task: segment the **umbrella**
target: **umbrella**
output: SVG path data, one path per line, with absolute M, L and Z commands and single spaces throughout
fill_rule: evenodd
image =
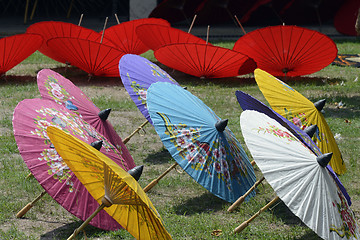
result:
M 276 121 L 288 130 L 299 140 L 313 152 L 317 156 L 322 155 L 321 151 L 311 138 L 315 132 L 308 132 L 317 129 L 310 126 L 303 130 L 301 129 L 292 122 L 288 120 L 261 102 L 249 95 L 241 91 L 236 91 L 235 94 L 240 105 L 243 110 L 254 110 L 265 114 Z M 326 167 L 330 174 L 333 178 L 345 197 L 347 201 L 349 206 L 351 206 L 351 199 L 345 188 L 329 164 Z
M 334 22 L 334 26 L 338 32 L 342 33 L 343 34 L 353 36 L 357 36 L 356 27 L 355 29 L 355 24 L 358 17 L 360 6 L 360 2 L 357 0 L 346 0 L 341 6 L 336 13 L 333 20 Z
M 343 66 L 360 67 L 360 54 L 338 54 L 334 61 L 333 60 L 332 65 Z
M 130 54 L 135 54 L 139 55 L 149 50 L 149 47 L 146 46 L 138 36 L 135 31 L 137 27 L 141 26 L 144 24 L 154 24 L 158 26 L 170 26 L 170 23 L 163 19 L 151 18 L 146 18 L 142 19 L 138 19 L 130 21 L 124 22 L 120 24 L 110 27 L 104 31 L 104 37 L 111 39 L 120 50 L 125 53 Z
M 41 45 L 43 41 L 42 37 L 38 34 L 34 34 L 24 33 L 2 38 L 0 40 L 0 76 L 4 75 L 6 72 L 24 60 L 37 50 Z
M 162 69 L 152 62 L 145 58 L 137 55 L 130 54 L 126 54 L 120 59 L 119 66 L 119 70 L 122 82 L 125 88 L 136 105 L 140 111 L 148 121 L 152 124 L 152 121 L 149 115 L 146 104 L 146 100 L 147 90 L 152 83 L 159 82 L 169 82 L 174 84 L 179 85 L 167 72 Z
M 324 117 L 321 112 L 321 110 L 325 103 L 325 100 L 321 100 L 315 103 L 312 102 L 295 90 L 280 80 L 274 77 L 268 73 L 259 69 L 255 69 L 255 79 L 260 89 L 272 108 L 277 112 L 289 120 L 302 129 L 311 125 L 317 125 L 318 130 L 313 138 L 314 141 L 320 149 L 322 153 L 326 153 L 333 152 L 333 157 L 330 164 L 334 171 L 338 174 L 343 174 L 346 170 L 345 164 L 343 160 L 339 149 L 332 133 Z
M 357 239 L 359 235 L 358 228 L 353 213 L 349 207 L 345 198 L 326 168 L 325 168 L 331 157 L 331 153 L 323 155 L 318 157 L 290 132 L 275 120 L 262 113 L 250 110 L 246 110 L 241 114 L 240 121 L 242 132 L 246 143 L 257 165 L 278 196 L 294 214 L 298 217 L 319 236 L 324 239 Z M 234 232 L 240 231 L 250 223 L 254 218 L 247 220 L 237 228 Z
M 48 40 L 47 45 L 59 56 L 67 60 L 70 64 L 79 68 L 85 71 L 91 76 L 93 75 L 98 76 L 115 77 L 119 77 L 118 67 L 118 63 L 120 59 L 125 53 L 117 48 L 111 46 L 100 42 L 101 41 L 96 41 L 71 37 L 56 37 Z
M 229 202 L 233 202 L 250 188 L 255 183 L 255 174 L 246 154 L 232 132 L 226 126 L 228 120 L 221 119 L 208 107 L 199 99 L 183 88 L 173 84 L 164 82 L 159 82 L 151 85 L 148 90 L 147 99 L 148 110 L 154 126 L 163 143 L 172 156 L 181 167 L 197 182 L 213 194 Z
M 93 197 L 100 205 L 94 213 L 92 217 L 99 211 L 103 209 L 128 231 L 132 235 L 137 239 L 171 239 L 170 235 L 163 226 L 161 218 L 150 200 L 144 192 L 141 187 L 133 177 L 117 165 L 114 161 L 94 149 L 87 144 L 57 128 L 51 126 L 47 128 L 47 132 L 51 141 L 62 158 L 72 171 L 83 184 Z M 80 230 L 88 224 L 86 220 L 83 225 L 76 229 L 70 239 L 76 235 Z
M 91 101 L 89 97 L 84 94 L 81 89 L 74 85 L 72 82 L 53 70 L 47 69 L 40 70 L 37 75 L 37 82 L 39 91 L 43 99 L 51 100 L 65 107 L 75 113 L 78 113 L 82 118 L 110 141 L 120 152 L 123 158 L 126 160 L 125 165 L 125 169 L 129 170 L 135 167 L 134 161 L 128 150 L 122 140 L 113 127 L 107 118 L 111 109 L 101 110 Z
M 163 64 L 169 67 L 197 77 L 214 78 L 234 77 L 235 76 L 251 73 L 257 67 L 253 60 L 242 53 L 225 48 L 220 47 L 207 44 L 186 43 L 179 43 L 177 44 L 170 44 L 157 49 L 154 53 L 157 60 Z
M 173 27 L 169 26 L 164 26 L 156 24 L 144 24 L 136 28 L 136 33 L 143 43 L 147 46 L 154 51 L 163 46 L 175 43 L 193 43 L 206 44 L 206 41 L 189 33 Z
M 25 163 L 33 175 L 48 194 L 68 211 L 80 219 L 84 220 L 90 216 L 93 210 L 97 209 L 98 203 L 91 196 L 86 189 L 74 175 L 55 150 L 46 132 L 47 126 L 53 126 L 64 130 L 89 144 L 102 142 L 102 146 L 100 150 L 114 161 L 122 168 L 126 169 L 125 161 L 118 150 L 103 136 L 96 131 L 93 127 L 82 119 L 79 115 L 52 101 L 40 99 L 25 99 L 18 104 L 14 111 L 13 122 L 14 136 L 21 155 Z M 104 211 L 101 211 L 89 224 L 105 230 L 114 230 L 122 227 Z
M 101 38 L 101 34 L 93 30 L 70 23 L 63 22 L 59 21 L 43 21 L 37 23 L 31 24 L 26 30 L 27 33 L 31 33 L 40 34 L 44 38 L 44 42 L 39 49 L 40 52 L 49 57 L 55 60 L 63 63 L 67 63 L 68 59 L 64 58 L 56 53 L 51 47 L 47 45 L 47 40 L 57 37 L 72 37 L 82 39 L 86 39 L 99 42 Z M 102 43 L 112 46 L 116 46 L 111 41 L 105 38 Z
M 333 61 L 337 55 L 337 48 L 335 43 L 330 38 L 323 34 L 309 29 L 295 26 L 273 26 L 259 29 L 246 34 L 238 39 L 234 45 L 233 50 L 238 51 L 250 57 L 257 63 L 257 67 L 266 71 L 275 76 L 299 76 L 313 73 L 318 71 L 329 65 Z

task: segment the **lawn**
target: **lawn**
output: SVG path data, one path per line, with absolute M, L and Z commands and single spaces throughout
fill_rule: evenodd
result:
M 17 104 L 24 99 L 40 97 L 36 82 L 36 72 L 48 67 L 72 80 L 100 109 L 113 108 L 109 120 L 123 139 L 145 121 L 128 95 L 119 78 L 107 78 L 93 77 L 89 82 L 87 74 L 73 67 L 65 68 L 64 64 L 58 63 L 36 52 L 27 59 L 7 73 L 6 79 L 0 79 L 0 117 L 0 155 L 0 239 L 65 239 L 83 222 L 73 216 L 46 195 L 21 219 L 16 219 L 16 213 L 23 207 L 41 193 L 42 188 L 33 177 L 26 178 L 29 172 L 20 155 L 13 135 L 12 124 L 12 113 Z M 265 182 L 258 187 L 256 196 L 243 204 L 230 214 L 226 210 L 231 204 L 222 200 L 211 194 L 180 169 L 176 169 L 170 172 L 147 194 L 162 217 L 165 227 L 174 239 L 319 239 L 316 234 L 291 213 L 283 203 L 279 202 L 256 218 L 244 231 L 236 235 L 232 234 L 233 229 L 249 218 L 276 196 L 271 187 Z M 358 162 L 360 158 L 359 142 L 360 136 L 360 68 L 344 67 L 330 65 L 320 71 L 307 76 L 292 78 L 280 78 L 313 102 L 323 98 L 327 100 L 324 110 L 324 115 L 334 135 L 338 136 L 337 141 L 347 167 L 347 172 L 339 177 L 352 198 L 352 207 L 358 223 L 360 218 L 360 166 Z M 198 97 L 220 117 L 229 119 L 228 126 L 242 144 L 250 159 L 253 159 L 246 147 L 240 130 L 239 117 L 242 111 L 235 97 L 235 90 L 241 90 L 267 104 L 254 79 L 253 74 L 225 79 L 200 79 L 169 69 L 157 62 L 150 50 L 142 56 L 155 62 L 166 71 L 191 93 Z M 144 165 L 144 171 L 139 183 L 144 187 L 174 163 L 152 126 L 149 124 L 128 142 L 127 146 L 137 165 Z M 85 235 L 89 239 L 134 239 L 124 230 L 109 232 L 89 226 L 80 234 L 79 239 Z M 339 53 L 360 53 L 360 40 L 336 40 Z M 216 44 L 231 48 L 234 42 L 222 42 Z M 255 165 L 255 172 L 258 179 L 263 175 Z

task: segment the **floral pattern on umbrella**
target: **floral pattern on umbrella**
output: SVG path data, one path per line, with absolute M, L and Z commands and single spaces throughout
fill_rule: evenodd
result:
M 229 202 L 233 202 L 246 192 L 254 183 L 256 178 L 252 167 L 247 157 L 245 152 L 231 131 L 225 126 L 222 128 L 218 127 L 220 123 L 226 123 L 226 120 L 222 120 L 208 107 L 199 99 L 186 90 L 179 86 L 165 82 L 152 83 L 148 90 L 147 106 L 156 131 L 160 137 L 164 145 L 182 169 L 183 169 L 198 183 L 215 195 Z M 250 197 L 254 196 L 254 192 Z
M 62 130 L 89 144 L 98 141 L 102 141 L 101 152 L 113 160 L 120 167 L 125 169 L 126 164 L 119 151 L 102 135 L 96 131 L 94 127 L 82 119 L 81 115 L 75 112 L 70 111 L 64 107 L 52 101 L 40 99 L 26 99 L 19 103 L 14 112 L 13 120 L 14 136 L 21 155 L 25 163 L 33 175 L 48 194 L 68 211 L 77 217 L 83 220 L 87 219 L 91 212 L 82 211 L 84 206 L 91 210 L 97 207 L 97 202 L 92 198 L 84 187 L 74 175 L 54 148 L 48 137 L 46 130 L 49 126 L 53 126 Z M 99 215 L 92 220 L 90 224 L 99 228 L 106 230 L 114 230 L 122 227 L 103 210 Z

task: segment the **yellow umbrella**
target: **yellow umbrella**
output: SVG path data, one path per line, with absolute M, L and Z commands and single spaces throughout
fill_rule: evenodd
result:
M 326 153 L 333 152 L 333 156 L 330 165 L 337 174 L 343 174 L 346 170 L 345 164 L 333 135 L 321 111 L 321 110 L 325 103 L 325 100 L 321 100 L 315 103 L 313 103 L 301 94 L 280 80 L 260 69 L 255 69 L 255 79 L 261 91 L 266 99 L 274 110 L 292 122 L 299 127 L 303 129 L 314 124 L 318 127 L 318 131 L 314 134 L 313 139 L 314 141 L 320 149 L 322 153 Z
M 171 237 L 164 227 L 160 216 L 151 202 L 136 180 L 132 176 L 103 154 L 91 146 L 66 133 L 55 127 L 48 127 L 47 132 L 50 139 L 56 150 L 71 170 L 100 205 L 98 209 L 79 228 L 74 231 L 73 235 L 68 238 L 71 239 L 76 236 L 99 211 L 103 209 L 133 236 L 137 239 L 171 239 Z

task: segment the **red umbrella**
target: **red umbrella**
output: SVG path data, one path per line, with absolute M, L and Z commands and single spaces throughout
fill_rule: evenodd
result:
M 136 28 L 136 33 L 143 43 L 151 49 L 155 51 L 157 49 L 165 45 L 176 43 L 195 43 L 206 44 L 206 41 L 189 33 L 183 31 L 169 26 L 163 26 L 155 24 L 144 24 Z
M 355 28 L 356 19 L 357 19 L 359 13 L 360 5 L 360 1 L 358 0 L 347 0 L 339 9 L 336 14 L 334 18 L 334 25 L 337 31 L 343 34 L 347 35 L 356 36 L 357 34 Z
M 70 64 L 79 68 L 85 71 L 90 75 L 112 77 L 119 77 L 118 63 L 120 59 L 125 53 L 121 51 L 117 48 L 95 41 L 76 38 L 64 37 L 56 37 L 58 38 L 53 38 L 47 41 L 47 45 L 58 55 L 68 60 Z
M 72 37 L 82 39 L 86 39 L 94 41 L 100 42 L 101 36 L 99 33 L 90 29 L 86 28 L 73 24 L 64 22 L 50 21 L 44 21 L 42 22 L 35 23 L 29 26 L 26 31 L 28 33 L 34 33 L 42 35 L 44 39 L 43 43 L 39 50 L 43 54 L 59 62 L 66 63 L 68 60 L 60 56 L 49 47 L 46 42 L 51 38 L 60 37 Z M 103 43 L 111 46 L 115 45 L 109 40 L 104 38 Z
M 7 37 L 1 38 L 0 41 L 0 76 L 1 76 L 18 64 L 24 60 L 37 50 L 41 45 L 44 39 L 40 35 L 36 34 L 30 34 L 26 33 L 24 34 L 19 34 Z
M 61 129 L 83 141 L 89 144 L 102 140 L 102 146 L 99 150 L 110 158 L 120 166 L 125 169 L 124 160 L 121 156 L 119 151 L 104 137 L 100 134 L 90 125 L 86 122 L 76 113 L 71 112 L 64 107 L 52 101 L 39 99 L 25 99 L 18 104 L 14 111 L 13 122 L 14 136 L 18 146 L 22 158 L 33 175 L 39 182 L 49 195 L 68 211 L 82 220 L 86 220 L 97 208 L 99 205 L 77 178 L 74 175 L 58 154 L 50 141 L 46 130 L 48 126 L 54 126 Z M 103 210 L 89 224 L 105 230 L 114 230 L 122 227 L 111 217 Z M 91 162 L 84 162 L 85 165 L 91 165 Z
M 84 120 L 97 130 L 97 131 L 108 139 L 120 152 L 123 158 L 126 159 L 124 166 L 126 170 L 133 169 L 136 165 L 128 150 L 111 124 L 107 119 L 109 113 L 111 109 L 109 109 L 102 111 L 76 86 L 72 82 L 56 72 L 49 69 L 43 69 L 37 73 L 37 80 L 38 88 L 43 99 L 51 100 L 65 107 L 71 111 L 80 114 Z
M 160 48 L 154 52 L 154 54 L 158 61 L 169 67 L 197 77 L 214 78 L 234 77 L 235 76 L 246 74 L 253 72 L 256 67 L 255 62 L 250 58 L 238 52 L 226 48 L 205 44 L 188 43 L 186 44 L 171 44 Z
M 160 26 L 170 26 L 170 23 L 165 20 L 161 19 L 153 18 L 146 18 L 142 19 L 139 19 L 121 23 L 122 24 L 115 25 L 105 30 L 104 36 L 112 40 L 119 49 L 124 52 L 128 54 L 135 54 L 139 55 L 149 50 L 149 48 L 140 40 L 136 34 L 135 29 L 143 24 L 156 24 Z
M 332 63 L 337 55 L 337 48 L 335 43 L 327 36 L 316 31 L 296 26 L 272 26 L 252 31 L 239 38 L 234 45 L 233 50 L 243 53 L 254 59 L 260 69 L 264 70 L 275 76 L 297 76 L 311 74 L 318 71 Z

